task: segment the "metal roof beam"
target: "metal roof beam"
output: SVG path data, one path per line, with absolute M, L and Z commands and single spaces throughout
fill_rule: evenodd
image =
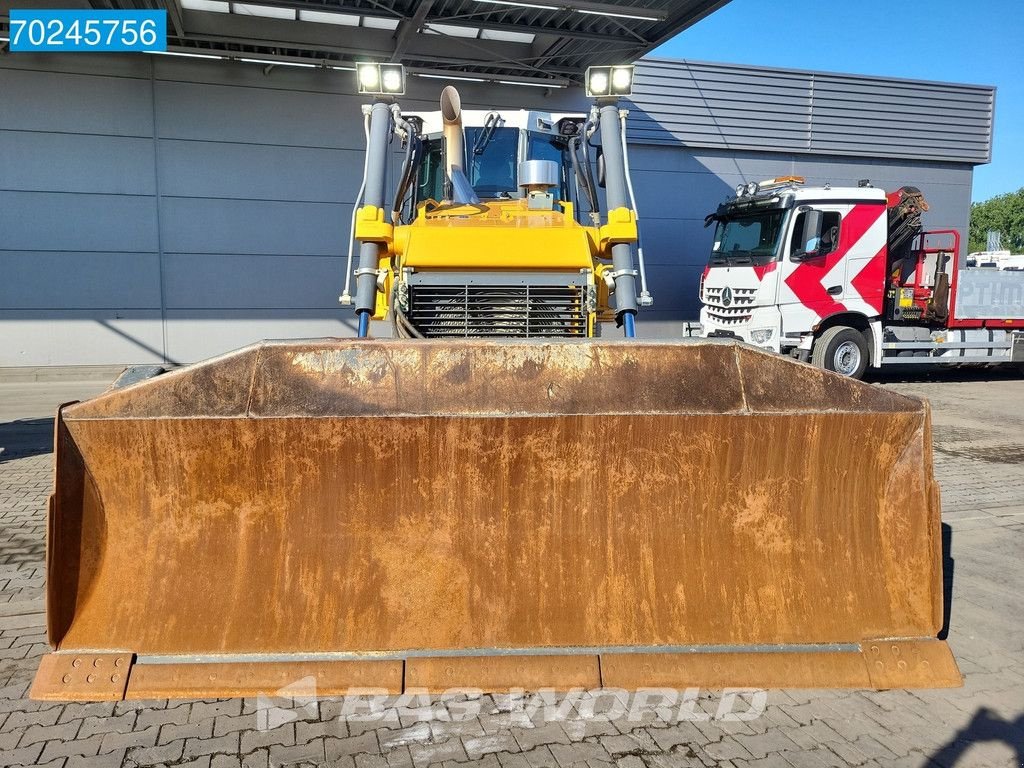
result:
M 633 36 L 628 36 L 595 32 L 583 29 L 570 29 L 549 25 L 492 21 L 486 18 L 488 14 L 512 10 L 511 6 L 488 8 L 482 4 L 478 13 L 449 16 L 439 13 L 428 14 L 421 23 L 435 23 L 462 27 L 544 35 L 603 42 L 632 42 Z M 244 0 L 250 4 L 264 5 L 302 10 L 324 12 L 394 20 L 401 19 L 400 26 L 409 18 L 398 13 L 370 7 L 353 8 L 309 0 Z M 417 8 L 417 15 L 423 6 L 429 3 L 423 2 Z
M 539 8 L 548 8 L 561 11 L 575 11 L 587 14 L 620 17 L 651 21 L 665 21 L 668 17 L 667 11 L 657 8 L 649 8 L 642 6 L 623 5 L 618 3 L 594 2 L 590 0 L 520 0 L 475 0 L 482 5 L 493 3 L 497 6 L 494 12 L 503 11 L 507 12 L 510 7 Z
M 176 37 L 180 38 L 184 38 L 184 29 L 182 17 L 183 10 L 180 0 L 162 0 L 167 10 L 167 15 Z
M 631 41 L 630 37 L 593 32 L 586 30 L 567 29 L 554 26 L 490 21 L 485 18 L 476 19 L 468 18 L 457 18 L 449 19 L 439 16 L 429 21 L 455 26 L 475 28 L 499 31 L 505 31 L 566 38 L 606 42 L 610 40 L 614 42 L 621 41 Z
M 412 36 L 418 34 L 422 28 L 424 23 L 434 4 L 434 0 L 421 0 L 413 16 L 400 22 L 395 34 L 394 50 L 391 57 L 391 61 L 399 61 Z
M 355 56 L 390 58 L 394 49 L 394 32 L 387 30 L 308 23 L 262 17 L 194 11 L 185 9 L 183 17 L 187 38 L 213 40 L 229 43 L 332 52 Z M 487 40 L 486 52 L 491 54 L 491 60 L 485 57 L 478 41 L 438 35 L 413 35 L 406 46 L 404 58 L 448 62 L 453 65 L 499 66 L 532 58 L 532 52 L 529 44 Z

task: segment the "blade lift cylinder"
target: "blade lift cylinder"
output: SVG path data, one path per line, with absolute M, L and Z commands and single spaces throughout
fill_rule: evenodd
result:
M 382 209 L 385 203 L 388 142 L 392 126 L 392 115 L 389 103 L 383 100 L 376 100 L 371 110 L 365 181 L 364 205 Z M 359 251 L 359 263 L 355 273 L 356 279 L 356 311 L 358 318 L 358 337 L 367 337 L 369 321 L 376 305 L 377 277 L 381 245 L 376 242 L 362 242 Z
M 627 185 L 623 147 L 619 138 L 619 110 L 616 102 L 601 103 L 599 107 L 600 127 L 605 168 L 606 198 L 608 211 L 623 207 L 631 208 Z M 613 277 L 615 285 L 616 315 L 627 337 L 635 336 L 634 321 L 637 310 L 636 291 L 636 272 L 633 263 L 631 246 L 626 242 L 612 245 Z

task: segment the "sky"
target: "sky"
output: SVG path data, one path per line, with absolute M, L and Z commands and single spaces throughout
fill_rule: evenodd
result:
M 976 167 L 972 197 L 975 202 L 1024 187 L 1024 0 L 929 0 L 896 4 L 888 0 L 734 0 L 654 51 L 653 56 L 988 85 L 997 86 L 992 163 Z

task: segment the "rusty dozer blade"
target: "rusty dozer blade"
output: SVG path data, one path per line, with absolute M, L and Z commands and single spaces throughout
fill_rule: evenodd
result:
M 247 695 L 306 679 L 321 693 L 357 688 L 402 689 L 686 686 L 925 687 L 958 685 L 961 678 L 946 644 L 937 639 L 943 611 L 939 495 L 933 475 L 928 404 L 733 343 L 322 341 L 261 344 L 61 408 L 56 424 L 56 484 L 48 523 L 48 631 L 55 653 L 45 658 L 32 695 L 60 699 Z

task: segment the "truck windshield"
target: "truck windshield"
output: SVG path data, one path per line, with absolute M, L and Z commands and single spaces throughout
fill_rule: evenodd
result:
M 764 265 L 777 259 L 786 210 L 776 209 L 775 210 L 751 212 L 720 219 L 718 223 L 712 252 L 709 263 L 717 266 Z

